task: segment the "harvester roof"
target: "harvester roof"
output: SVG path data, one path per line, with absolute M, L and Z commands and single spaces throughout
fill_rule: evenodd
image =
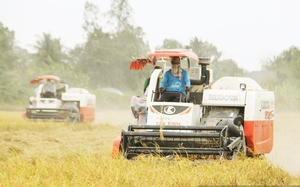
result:
M 153 53 L 151 53 L 150 52 L 149 57 L 153 57 L 153 59 L 157 58 L 157 57 L 161 58 L 174 57 L 188 57 L 192 58 L 198 62 L 198 56 L 193 52 L 189 50 L 183 49 L 171 49 L 169 50 L 158 50 Z
M 50 79 L 51 80 L 55 80 L 59 82 L 63 82 L 62 81 L 58 76 L 50 75 L 44 75 L 40 76 L 36 78 L 31 80 L 30 83 L 31 84 L 37 84 L 41 81 Z
M 156 65 L 156 62 L 159 60 L 167 60 L 171 58 L 172 57 L 188 57 L 193 59 L 197 61 L 198 62 L 199 60 L 198 55 L 193 52 L 189 50 L 185 49 L 167 49 L 165 50 L 158 50 L 153 53 L 150 53 L 145 59 L 144 57 L 136 58 L 133 59 L 130 65 L 130 69 L 133 70 L 143 70 L 144 67 L 148 64 Z

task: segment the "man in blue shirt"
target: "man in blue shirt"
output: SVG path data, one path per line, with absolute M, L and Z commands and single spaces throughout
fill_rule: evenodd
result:
M 190 80 L 187 71 L 181 68 L 180 63 L 180 58 L 178 57 L 172 57 L 171 62 L 172 66 L 170 70 L 167 71 L 164 75 L 162 82 L 161 81 L 159 92 L 162 94 L 160 99 L 158 100 L 160 101 L 179 102 L 177 101 L 184 102 L 186 97 L 186 93 L 189 91 L 190 85 Z

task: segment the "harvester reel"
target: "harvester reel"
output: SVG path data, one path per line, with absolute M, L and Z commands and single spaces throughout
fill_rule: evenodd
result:
M 240 127 L 241 134 L 241 138 L 242 138 L 238 147 L 237 152 L 237 156 L 246 155 L 247 153 L 246 139 L 244 135 L 244 129 L 242 125 Z

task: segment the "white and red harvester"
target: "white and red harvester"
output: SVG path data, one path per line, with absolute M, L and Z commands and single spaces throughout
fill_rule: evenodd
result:
M 131 158 L 141 154 L 170 155 L 175 154 L 185 156 L 194 155 L 202 157 L 209 155 L 220 156 L 221 158 L 232 159 L 241 153 L 250 156 L 270 153 L 273 146 L 274 116 L 275 110 L 275 98 L 273 92 L 264 89 L 256 82 L 250 78 L 240 77 L 223 77 L 211 85 L 211 70 L 207 69 L 211 59 L 205 58 L 200 58 L 194 53 L 190 51 L 182 49 L 175 49 L 173 50 L 160 50 L 150 54 L 148 58 L 138 58 L 131 62 L 130 69 L 142 69 L 146 64 L 157 65 L 161 65 L 164 70 L 158 69 L 154 70 L 151 76 L 148 95 L 145 103 L 146 112 L 137 116 L 137 123 L 126 125 L 119 136 L 115 140 L 113 146 L 112 156 L 116 157 L 121 154 L 127 158 Z M 162 102 L 158 101 L 160 94 L 158 91 L 162 75 L 170 68 L 170 57 L 177 56 L 181 58 L 181 67 L 188 72 L 191 82 L 191 87 L 185 102 Z
M 35 96 L 30 98 L 29 105 L 23 115 L 24 118 L 30 119 L 34 119 L 62 121 L 81 122 L 93 122 L 95 118 L 95 114 L 96 96 L 90 93 L 84 88 L 71 88 L 66 84 L 59 77 L 52 75 L 44 75 L 30 81 L 30 84 L 36 84 L 38 85 L 35 91 Z M 51 80 L 56 86 L 56 95 L 53 97 L 43 97 L 43 91 L 46 80 Z

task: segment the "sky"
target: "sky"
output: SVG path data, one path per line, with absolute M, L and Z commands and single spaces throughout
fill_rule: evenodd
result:
M 300 48 L 300 27 L 299 23 L 300 13 L 299 9 L 300 5 L 300 1 L 296 0 L 188 0 L 182 1 L 178 0 L 128 0 L 129 4 L 133 10 L 132 15 L 133 24 L 142 28 L 145 33 L 145 41 L 148 41 L 152 51 L 154 51 L 156 46 L 162 45 L 164 39 L 174 39 L 185 45 L 189 44 L 190 39 L 196 37 L 201 40 L 212 44 L 217 47 L 218 51 L 222 52 L 222 59 L 231 59 L 237 62 L 238 66 L 248 71 L 256 71 L 260 70 L 263 62 L 276 56 L 293 46 Z M 71 48 L 78 44 L 85 42 L 83 26 L 84 5 L 87 0 L 0 0 L 0 22 L 6 27 L 15 32 L 16 44 L 28 50 L 29 52 L 33 50 L 33 46 L 43 33 L 51 34 L 52 38 L 59 38 L 64 46 Z M 110 0 L 88 0 L 98 7 L 101 13 L 107 12 L 110 7 Z

